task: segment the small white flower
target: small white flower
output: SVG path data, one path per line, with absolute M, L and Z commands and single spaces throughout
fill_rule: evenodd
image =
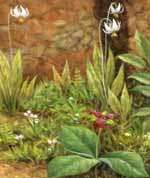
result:
M 132 136 L 131 133 L 127 132 L 123 134 L 127 137 L 131 137 Z
M 53 146 L 58 142 L 56 138 L 52 139 L 48 139 L 48 145 Z
M 20 134 L 21 135 L 16 135 L 15 138 L 17 140 L 22 140 L 24 137 L 24 135 Z
M 10 12 L 11 16 L 15 17 L 16 18 L 25 18 L 29 16 L 29 12 L 28 8 L 24 8 L 22 5 L 19 5 L 15 6 L 16 7 L 10 9 Z
M 72 101 L 75 99 L 73 97 L 69 97 L 69 100 Z
M 39 119 L 36 118 L 34 121 L 35 124 L 38 124 L 39 123 Z
M 34 114 L 30 111 L 32 110 L 29 110 L 23 114 L 25 115 L 23 116 L 34 119 L 38 119 L 38 115 L 36 114 Z
M 124 9 L 124 7 L 121 3 L 117 3 L 113 2 L 112 4 L 111 2 L 110 9 L 110 13 L 113 14 L 118 14 L 123 13 Z
M 116 21 L 115 19 L 111 20 L 108 20 L 107 22 L 107 19 L 105 23 L 104 21 L 104 25 L 103 29 L 104 33 L 108 34 L 112 34 L 118 32 L 120 30 L 121 26 L 121 22 L 120 21 Z
M 80 117 L 80 114 L 78 113 L 75 114 L 76 117 Z

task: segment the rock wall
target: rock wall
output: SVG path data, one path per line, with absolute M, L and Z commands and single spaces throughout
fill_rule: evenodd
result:
M 37 74 L 40 76 L 47 76 L 51 79 L 51 66 L 54 65 L 60 70 L 61 70 L 66 60 L 68 60 L 72 70 L 77 67 L 84 71 L 87 56 L 91 56 L 91 49 L 95 41 L 98 41 L 98 20 L 105 16 L 106 12 L 111 0 L 73 0 L 75 1 L 67 0 L 19 0 L 0 0 L 0 49 L 8 53 L 9 44 L 8 37 L 8 15 L 10 8 L 18 4 L 22 4 L 28 7 L 30 12 L 30 16 L 23 24 L 19 24 L 15 18 L 11 17 L 11 22 L 10 26 L 11 28 L 12 44 L 14 53 L 19 48 L 21 48 L 23 56 L 25 75 L 33 75 Z M 122 29 L 119 35 L 119 38 L 112 41 L 112 47 L 120 52 L 128 50 L 128 48 L 134 50 L 135 47 L 133 38 L 136 28 L 148 35 L 150 35 L 150 21 L 149 17 L 150 13 L 150 0 L 125 0 L 123 2 L 126 8 L 125 14 L 121 16 L 122 24 Z

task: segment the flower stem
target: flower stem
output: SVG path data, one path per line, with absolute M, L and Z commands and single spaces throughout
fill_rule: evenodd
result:
M 9 61 L 10 65 L 13 57 L 12 43 L 11 33 L 10 26 L 10 19 L 11 15 L 9 11 L 8 18 L 8 33 L 9 47 Z
M 96 159 L 98 159 L 99 153 L 99 144 L 100 136 L 102 129 L 99 129 L 98 132 L 98 136 L 96 146 Z M 98 178 L 98 174 L 97 167 L 96 165 L 94 173 L 95 174 L 95 178 Z

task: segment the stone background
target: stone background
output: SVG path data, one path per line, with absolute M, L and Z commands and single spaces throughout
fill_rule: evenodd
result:
M 17 48 L 21 48 L 23 56 L 25 75 L 29 75 L 31 76 L 37 74 L 40 76 L 47 76 L 51 79 L 51 66 L 55 65 L 59 71 L 61 70 L 66 60 L 68 60 L 72 70 L 76 67 L 78 67 L 84 72 L 86 60 L 91 54 L 91 50 L 94 43 L 98 41 L 98 20 L 105 16 L 106 12 L 111 0 L 61 0 L 19 0 L 21 1 L 13 0 L 0 0 L 0 49 L 5 52 L 8 52 L 9 43 L 8 42 L 8 29 L 7 22 L 9 9 L 17 4 L 22 4 L 28 7 L 30 12 L 30 16 L 23 24 L 19 24 L 17 20 L 11 17 L 11 31 L 13 42 L 13 51 L 15 52 Z M 121 18 L 122 22 L 122 29 L 119 35 L 119 38 L 112 41 L 113 47 L 118 52 L 124 52 L 128 50 L 135 50 L 134 37 L 133 39 L 136 28 L 147 35 L 150 35 L 150 0 L 119 0 L 124 3 L 126 10 L 124 14 Z

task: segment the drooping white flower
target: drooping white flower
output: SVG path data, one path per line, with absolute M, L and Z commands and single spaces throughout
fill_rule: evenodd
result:
M 10 12 L 11 16 L 15 17 L 16 18 L 25 18 L 29 16 L 29 12 L 28 8 L 24 8 L 22 5 L 19 5 L 15 6 L 16 7 L 10 9 Z
M 15 138 L 17 140 L 22 140 L 24 137 L 24 135 L 20 134 L 21 135 L 16 135 Z
M 124 9 L 124 7 L 121 3 L 117 3 L 113 2 L 112 4 L 111 2 L 110 9 L 110 14 L 118 14 L 123 13 Z
M 110 20 L 111 19 L 105 21 L 107 22 L 104 22 L 104 25 L 103 29 L 104 33 L 108 34 L 112 34 L 118 32 L 120 30 L 121 26 L 121 22 L 119 21 L 114 20 L 116 19 Z

